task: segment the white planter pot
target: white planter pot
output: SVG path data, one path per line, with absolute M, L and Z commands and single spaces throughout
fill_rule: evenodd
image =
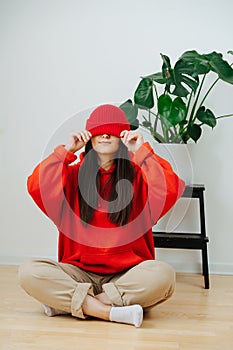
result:
M 157 143 L 153 138 L 148 130 L 144 128 L 140 127 L 140 130 L 142 133 L 145 141 L 148 141 L 153 148 L 156 154 L 165 159 L 170 163 L 174 171 L 185 181 L 186 185 L 195 184 L 194 175 L 194 168 L 193 163 L 196 164 L 196 156 L 197 151 L 196 149 L 197 145 L 193 143 L 191 144 L 167 144 Z M 178 230 L 180 232 L 187 231 L 187 220 L 184 220 L 189 209 L 191 203 L 191 199 L 186 198 L 185 201 L 181 201 L 174 206 L 163 218 L 161 218 L 154 228 L 155 231 L 174 232 Z M 189 224 L 190 227 L 190 221 Z
M 195 144 L 172 144 L 158 143 L 154 140 L 152 136 L 148 130 L 142 127 L 139 128 L 142 133 L 145 141 L 149 142 L 153 148 L 156 154 L 165 159 L 170 163 L 173 169 L 186 183 L 188 186 L 194 182 L 193 176 L 193 172 L 192 155 L 194 152 Z

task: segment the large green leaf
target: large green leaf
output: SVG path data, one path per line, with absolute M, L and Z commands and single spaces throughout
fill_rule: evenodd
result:
M 162 75 L 166 80 L 166 84 L 165 91 L 168 91 L 170 94 L 171 88 L 171 84 L 175 83 L 174 82 L 174 79 L 173 72 L 170 61 L 170 58 L 162 53 L 160 54 L 163 61 L 162 68 Z
M 200 126 L 196 124 L 195 124 L 188 126 L 187 130 L 188 134 L 191 138 L 192 139 L 193 139 L 196 143 L 199 138 L 200 138 L 202 131 L 202 130 Z
M 174 126 L 175 126 L 180 123 L 185 119 L 187 113 L 187 109 L 185 104 L 181 98 L 180 97 L 176 97 L 178 98 L 175 98 L 171 105 L 170 113 L 167 117 L 168 121 Z
M 180 97 L 175 98 L 173 102 L 171 98 L 168 94 L 163 94 L 159 97 L 158 102 L 158 112 L 161 117 L 162 122 L 164 123 L 167 128 L 169 128 L 173 126 L 175 126 L 180 123 L 185 119 L 187 111 L 186 105 Z
M 149 78 L 143 78 L 140 82 L 135 92 L 134 97 L 134 101 L 138 106 L 142 108 L 144 107 L 149 108 L 153 108 L 154 104 L 153 91 L 153 81 Z
M 217 122 L 215 117 L 212 111 L 208 109 L 204 109 L 206 108 L 203 106 L 199 108 L 196 114 L 196 118 L 203 123 L 213 128 L 215 127 Z
M 208 59 L 212 71 L 213 71 L 218 74 L 219 78 L 231 84 L 233 84 L 233 69 L 229 64 L 227 61 L 223 60 L 222 55 L 221 53 L 213 52 L 204 56 Z
M 183 53 L 180 59 L 180 60 L 185 62 L 186 65 L 190 65 L 195 73 L 196 74 L 206 74 L 211 70 L 208 58 L 204 55 L 199 54 L 197 51 L 193 50 L 190 51 L 187 51 Z
M 130 125 L 131 130 L 134 130 L 138 128 L 139 124 L 139 122 L 137 118 L 138 114 L 138 109 L 136 105 L 133 105 L 132 101 L 129 99 L 118 107 L 124 111 L 124 112 L 126 115 L 128 121 Z
M 172 104 L 172 100 L 170 96 L 167 94 L 161 94 L 158 100 L 158 113 L 163 116 L 167 119 L 167 118 L 170 113 Z
M 196 70 L 194 65 L 190 63 L 185 61 L 179 60 L 175 65 L 173 73 L 174 75 L 174 82 L 175 88 L 173 92 L 173 94 L 181 97 L 186 97 L 190 92 L 190 90 L 194 92 L 195 93 L 199 83 L 198 75 L 196 74 Z
M 190 61 L 186 59 L 186 60 L 182 58 L 180 59 L 179 59 L 175 65 L 181 74 L 189 74 L 187 75 L 192 76 L 196 77 L 196 71 L 194 66 L 194 62 Z
M 166 79 L 166 87 L 165 91 L 166 91 L 180 97 L 186 97 L 191 91 L 195 92 L 199 84 L 199 81 L 195 66 L 193 62 L 183 60 L 179 60 L 175 65 L 173 70 L 171 66 L 169 57 L 165 55 L 161 54 L 163 60 L 162 71 L 163 78 Z M 174 87 L 173 92 L 171 89 L 172 85 Z
M 169 117 L 171 110 L 172 105 L 172 101 L 171 97 L 167 94 L 162 94 L 158 99 L 158 112 L 161 118 L 161 122 L 167 127 L 165 128 L 169 128 L 173 125 L 169 122 Z
M 155 73 L 145 77 L 143 78 L 147 78 L 151 79 L 156 82 L 162 84 L 166 83 L 166 78 L 164 78 L 162 73 L 160 72 L 156 73 Z

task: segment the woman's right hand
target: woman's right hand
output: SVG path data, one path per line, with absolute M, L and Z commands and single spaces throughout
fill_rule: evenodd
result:
M 91 139 L 92 135 L 89 131 L 85 130 L 82 131 L 76 132 L 74 132 L 69 134 L 69 136 L 66 146 L 65 144 L 65 148 L 69 151 L 74 153 L 81 149 L 83 147 L 84 147 L 87 142 Z

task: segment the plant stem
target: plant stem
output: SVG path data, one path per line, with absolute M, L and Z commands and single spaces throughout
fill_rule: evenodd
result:
M 170 143 L 185 143 L 181 141 L 183 140 L 182 139 L 176 136 L 174 136 L 170 141 Z M 175 141 L 177 142 L 174 142 Z
M 193 95 L 193 91 L 191 91 L 188 102 L 187 107 L 187 109 L 185 119 L 186 121 L 186 117 L 187 118 L 190 106 Z
M 206 99 L 210 92 L 218 81 L 221 79 L 219 78 L 217 78 L 213 83 L 208 90 L 200 103 L 199 107 L 201 107 Z
M 176 127 L 175 126 L 173 127 L 174 133 L 173 134 L 177 136 L 178 135 Z
M 153 84 L 154 87 L 157 100 L 159 99 L 158 93 L 156 85 L 157 84 Z
M 219 76 L 213 83 L 208 90 L 202 100 L 199 106 L 199 108 L 200 108 L 209 94 L 210 92 L 218 81 L 220 80 Z M 233 65 L 233 63 L 229 65 L 232 67 Z
M 206 77 L 206 74 L 204 75 L 199 88 L 197 95 L 195 99 L 194 104 L 191 111 L 189 121 L 189 125 L 193 122 L 195 118 L 193 120 L 193 118 L 195 111 L 196 107 L 200 94 L 201 91 Z
M 177 139 L 176 138 L 176 136 L 174 132 L 173 132 L 171 128 L 170 127 L 167 131 L 167 135 L 169 143 L 171 140 Z
M 150 110 L 150 113 L 156 117 L 159 116 Z
M 164 124 L 163 122 L 162 124 L 163 136 L 167 144 L 168 140 L 168 131 L 165 125 Z
M 155 120 L 153 128 L 154 132 L 156 132 L 159 118 L 158 114 L 155 118 Z
M 150 110 L 148 112 L 149 120 L 150 126 L 151 124 L 151 111 Z
M 228 115 L 224 115 L 217 117 L 215 118 L 217 119 L 221 119 L 222 118 L 229 117 L 233 116 L 233 114 L 226 114 Z

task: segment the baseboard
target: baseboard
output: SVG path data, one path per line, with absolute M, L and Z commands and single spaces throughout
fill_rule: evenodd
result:
M 197 263 L 192 263 L 192 264 L 186 261 L 185 262 L 173 261 L 167 261 L 169 260 L 165 261 L 170 264 L 174 268 L 176 272 L 185 273 L 196 273 L 201 274 L 202 272 L 202 265 Z M 233 275 L 233 264 L 219 263 L 209 263 L 209 274 L 229 275 Z
M 187 273 L 202 273 L 202 269 L 201 262 L 192 260 L 182 259 L 180 261 L 176 260 L 163 259 L 160 257 L 158 257 L 158 260 L 162 260 L 172 265 L 176 272 Z M 229 275 L 233 275 L 233 263 L 211 263 L 210 261 L 209 266 L 209 273 L 212 274 Z M 28 258 L 32 258 L 33 257 L 11 256 L 3 256 L 1 257 L 0 258 L 0 265 L 20 265 L 22 262 Z M 37 258 L 42 258 L 56 260 L 58 259 L 54 256 L 41 256 Z
M 211 263 L 210 266 L 210 273 L 213 274 L 218 274 L 233 275 L 233 263 Z

